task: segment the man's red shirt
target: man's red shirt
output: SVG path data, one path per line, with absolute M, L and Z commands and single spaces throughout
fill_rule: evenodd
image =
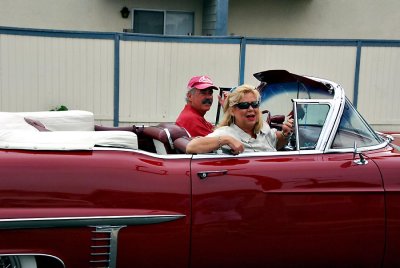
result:
M 213 125 L 209 122 L 205 120 L 204 116 L 194 109 L 190 104 L 186 104 L 184 108 L 181 112 L 176 121 L 176 125 L 183 127 L 189 132 L 192 137 L 203 136 L 205 136 L 212 132 L 213 132 Z

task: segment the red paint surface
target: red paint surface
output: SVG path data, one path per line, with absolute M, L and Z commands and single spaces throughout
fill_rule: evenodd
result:
M 368 165 L 356 165 L 353 161 L 353 154 L 338 154 L 244 157 L 209 159 L 160 159 L 133 152 L 111 151 L 76 152 L 58 152 L 0 151 L 0 218 L 59 217 L 138 215 L 152 215 L 170 213 L 187 215 L 183 219 L 159 224 L 125 227 L 120 230 L 118 244 L 118 267 L 295 267 L 301 266 L 308 267 L 380 267 L 382 263 L 387 267 L 400 266 L 400 200 L 399 151 L 389 148 L 365 153 Z M 93 228 L 87 227 L 64 228 L 0 230 L 0 253 L 37 253 L 53 255 L 63 260 L 67 267 L 89 267 L 91 238 Z M 198 171 L 225 171 L 203 179 L 198 178 Z

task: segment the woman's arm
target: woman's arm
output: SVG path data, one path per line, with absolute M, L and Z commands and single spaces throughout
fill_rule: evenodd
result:
M 230 147 L 233 154 L 238 154 L 244 152 L 244 147 L 242 143 L 238 140 L 231 136 L 227 135 L 219 135 L 221 136 L 209 137 L 201 137 L 193 139 L 188 144 L 186 148 L 186 153 L 190 154 L 197 153 L 208 153 L 218 149 L 224 145 L 228 145 Z

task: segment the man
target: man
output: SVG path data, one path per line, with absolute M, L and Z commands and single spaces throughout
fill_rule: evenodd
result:
M 190 79 L 187 87 L 188 91 L 186 95 L 186 101 L 187 103 L 184 108 L 181 112 L 176 121 L 177 125 L 185 128 L 189 132 L 192 137 L 205 136 L 212 132 L 214 127 L 211 123 L 207 121 L 204 117 L 207 111 L 209 111 L 213 102 L 213 90 L 219 90 L 219 88 L 213 84 L 212 80 L 207 76 L 195 76 Z

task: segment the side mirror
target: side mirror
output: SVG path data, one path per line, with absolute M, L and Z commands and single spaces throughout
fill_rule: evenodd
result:
M 359 150 L 358 150 L 356 141 L 354 141 L 354 145 L 353 158 L 354 159 L 353 162 L 358 165 L 364 165 L 368 164 L 368 160 L 365 159 L 365 158 Z M 359 158 L 360 159 L 355 159 L 357 154 L 358 154 Z

